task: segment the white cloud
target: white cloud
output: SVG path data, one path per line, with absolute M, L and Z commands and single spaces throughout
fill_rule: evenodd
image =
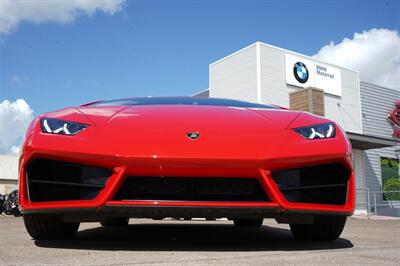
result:
M 105 13 L 111 15 L 121 10 L 123 3 L 127 0 L 28 0 L 0 0 L 0 34 L 8 34 L 22 22 L 30 22 L 36 24 L 47 22 L 56 22 L 64 24 L 74 21 L 78 15 L 93 15 L 97 10 Z
M 16 155 L 18 154 L 20 150 L 20 146 L 13 145 L 10 150 L 10 153 Z
M 386 87 L 400 90 L 400 37 L 399 32 L 386 29 L 373 29 L 360 33 L 355 33 L 352 39 L 345 38 L 338 44 L 331 43 L 321 48 L 314 57 L 327 62 L 359 71 L 361 81 L 368 82 Z
M 6 100 L 0 103 L 0 154 L 14 153 L 12 154 L 18 153 L 19 148 L 16 142 L 23 136 L 26 129 L 30 122 L 33 118 L 33 111 L 24 99 L 18 99 L 13 102 Z

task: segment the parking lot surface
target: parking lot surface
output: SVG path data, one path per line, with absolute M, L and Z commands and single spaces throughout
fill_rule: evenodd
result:
M 280 225 L 272 220 L 265 220 L 262 229 L 237 229 L 228 221 L 180 221 L 170 220 L 158 221 L 139 219 L 135 220 L 131 219 L 129 227 L 109 228 L 103 228 L 97 223 L 82 223 L 76 238 L 72 240 L 56 241 L 33 241 L 26 232 L 21 218 L 7 217 L 0 217 L 0 265 L 36 264 L 81 265 L 141 265 L 146 264 L 159 265 L 257 265 L 286 264 L 319 265 L 323 264 L 368 265 L 399 265 L 400 257 L 400 220 L 378 220 L 350 218 L 340 239 L 334 242 L 323 243 L 314 243 L 298 241 L 293 238 L 287 225 Z

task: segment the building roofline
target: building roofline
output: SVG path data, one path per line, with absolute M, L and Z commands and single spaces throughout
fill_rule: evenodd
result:
M 304 57 L 310 60 L 316 61 L 321 63 L 324 64 L 350 71 L 359 74 L 359 71 L 351 69 L 338 65 L 337 65 L 327 62 L 321 60 L 313 57 L 296 52 L 292 51 L 279 47 L 265 43 L 258 41 L 245 47 L 226 56 L 216 61 L 211 63 L 209 66 L 211 66 L 221 62 L 239 53 L 252 47 L 258 45 L 256 44 L 262 45 L 279 50 L 285 52 L 299 56 Z
M 253 43 L 230 54 L 229 54 L 226 56 L 213 62 L 210 64 L 208 65 L 210 66 L 214 65 L 223 61 L 237 54 L 254 46 L 257 46 L 255 45 L 259 42 L 254 42 L 256 43 Z
M 19 158 L 18 155 L 10 154 L 0 154 L 0 159 L 1 157 L 5 158 L 9 158 L 18 159 Z
M 192 97 L 199 94 L 204 92 L 209 91 L 209 88 L 205 89 L 204 89 L 200 91 L 194 93 L 190 95 Z
M 396 146 L 400 143 L 399 140 L 398 140 L 391 138 L 384 137 L 373 135 L 363 133 L 363 134 L 351 132 L 346 132 L 346 134 L 352 143 L 353 148 L 355 149 L 359 149 L 364 150 L 380 148 Z
M 364 85 L 371 86 L 384 89 L 395 91 L 395 92 L 399 92 L 399 90 L 397 89 L 386 87 L 385 87 L 381 85 L 376 84 L 368 82 L 367 82 L 360 80 L 360 84 Z

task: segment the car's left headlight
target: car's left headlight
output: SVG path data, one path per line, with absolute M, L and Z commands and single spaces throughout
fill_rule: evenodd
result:
M 310 126 L 297 128 L 293 129 L 293 130 L 301 135 L 305 138 L 310 140 L 319 139 L 330 138 L 334 138 L 335 136 L 335 124 L 333 123 L 327 123 L 325 124 L 321 124 Z
M 56 119 L 50 118 L 42 118 L 41 120 L 41 124 L 42 132 L 47 133 L 53 134 L 70 135 L 74 135 L 85 129 L 88 125 L 74 122 Z

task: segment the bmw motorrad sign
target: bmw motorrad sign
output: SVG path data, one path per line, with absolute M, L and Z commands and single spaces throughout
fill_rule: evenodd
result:
M 287 54 L 285 57 L 286 73 L 286 83 L 291 85 L 305 88 L 306 87 L 315 87 L 321 89 L 323 89 L 325 93 L 341 96 L 342 95 L 341 80 L 341 74 L 340 69 L 335 67 L 322 64 L 318 62 L 295 56 Z

